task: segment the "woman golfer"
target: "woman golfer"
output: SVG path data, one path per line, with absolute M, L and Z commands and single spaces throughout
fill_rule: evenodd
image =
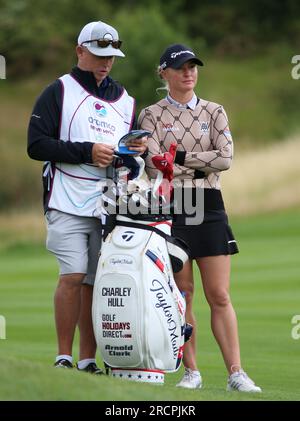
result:
M 226 114 L 222 106 L 213 102 L 198 98 L 194 91 L 197 82 L 198 66 L 203 66 L 202 62 L 188 46 L 175 44 L 168 47 L 161 56 L 158 71 L 160 78 L 165 82 L 167 93 L 165 98 L 142 110 L 138 120 L 140 128 L 148 130 L 153 134 L 148 139 L 149 154 L 146 160 L 146 170 L 150 178 L 156 178 L 156 171 L 151 161 L 152 156 L 168 151 L 171 143 L 178 142 L 174 168 L 174 180 L 184 183 L 184 198 L 189 188 L 189 202 L 175 203 L 173 226 L 173 235 L 183 239 L 190 246 L 191 257 L 176 278 L 179 289 L 185 292 L 187 305 L 186 320 L 194 326 L 192 338 L 186 345 L 184 353 L 185 374 L 177 386 L 192 389 L 201 388 L 202 380 L 196 361 L 196 324 L 192 309 L 194 283 L 192 265 L 194 260 L 200 272 L 205 295 L 211 310 L 211 327 L 224 359 L 228 374 L 227 390 L 234 390 L 246 392 L 257 392 L 261 391 L 242 369 L 240 355 L 237 320 L 229 295 L 230 273 L 230 255 L 237 253 L 238 248 L 227 219 L 220 187 L 220 172 L 230 169 L 233 153 L 233 144 Z M 202 206 L 204 213 L 203 222 L 191 217 L 186 210 L 188 204 L 193 204 L 197 212 Z

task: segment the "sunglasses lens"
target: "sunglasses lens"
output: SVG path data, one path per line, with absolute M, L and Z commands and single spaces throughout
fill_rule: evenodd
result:
M 122 41 L 113 41 L 112 44 L 113 48 L 119 49 L 121 47 L 122 43 Z
M 104 40 L 97 40 L 98 46 L 101 48 L 105 48 L 109 46 L 111 44 L 113 48 L 115 48 L 117 49 L 121 47 L 122 41 L 118 41 Z
M 81 45 L 83 45 L 87 43 L 97 42 L 97 45 L 101 48 L 106 48 L 110 45 L 112 45 L 113 48 L 118 49 L 121 47 L 122 43 L 122 41 L 118 40 L 119 41 L 108 40 L 104 39 L 98 40 L 93 39 L 95 40 L 84 41 Z
M 97 43 L 100 48 L 105 48 L 109 46 L 110 45 L 110 41 L 106 40 L 98 40 Z

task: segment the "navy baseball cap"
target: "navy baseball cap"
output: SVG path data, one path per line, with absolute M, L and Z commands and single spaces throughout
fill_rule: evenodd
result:
M 162 55 L 160 59 L 160 65 L 159 67 L 161 71 L 169 67 L 174 69 L 178 69 L 186 62 L 190 60 L 194 61 L 198 65 L 203 66 L 203 62 L 198 58 L 197 58 L 195 54 L 190 47 L 180 44 L 171 44 L 165 51 Z

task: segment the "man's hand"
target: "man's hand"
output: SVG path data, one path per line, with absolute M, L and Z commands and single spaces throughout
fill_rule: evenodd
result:
M 144 137 L 133 140 L 126 143 L 126 145 L 130 151 L 134 151 L 138 154 L 142 154 L 146 151 L 147 147 L 147 136 L 144 136 Z
M 108 145 L 99 143 L 95 143 L 93 146 L 92 151 L 92 162 L 100 167 L 105 168 L 111 164 L 113 160 L 113 156 L 114 150 L 113 146 Z

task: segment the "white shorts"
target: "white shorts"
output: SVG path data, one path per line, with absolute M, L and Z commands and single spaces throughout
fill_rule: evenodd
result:
M 72 215 L 55 210 L 50 210 L 46 212 L 47 232 L 46 248 L 55 255 L 58 261 L 59 267 L 59 274 L 62 275 L 76 273 L 81 273 L 86 275 L 83 283 L 93 285 L 96 273 L 101 245 L 102 235 L 102 227 L 101 220 L 93 217 L 84 217 Z

